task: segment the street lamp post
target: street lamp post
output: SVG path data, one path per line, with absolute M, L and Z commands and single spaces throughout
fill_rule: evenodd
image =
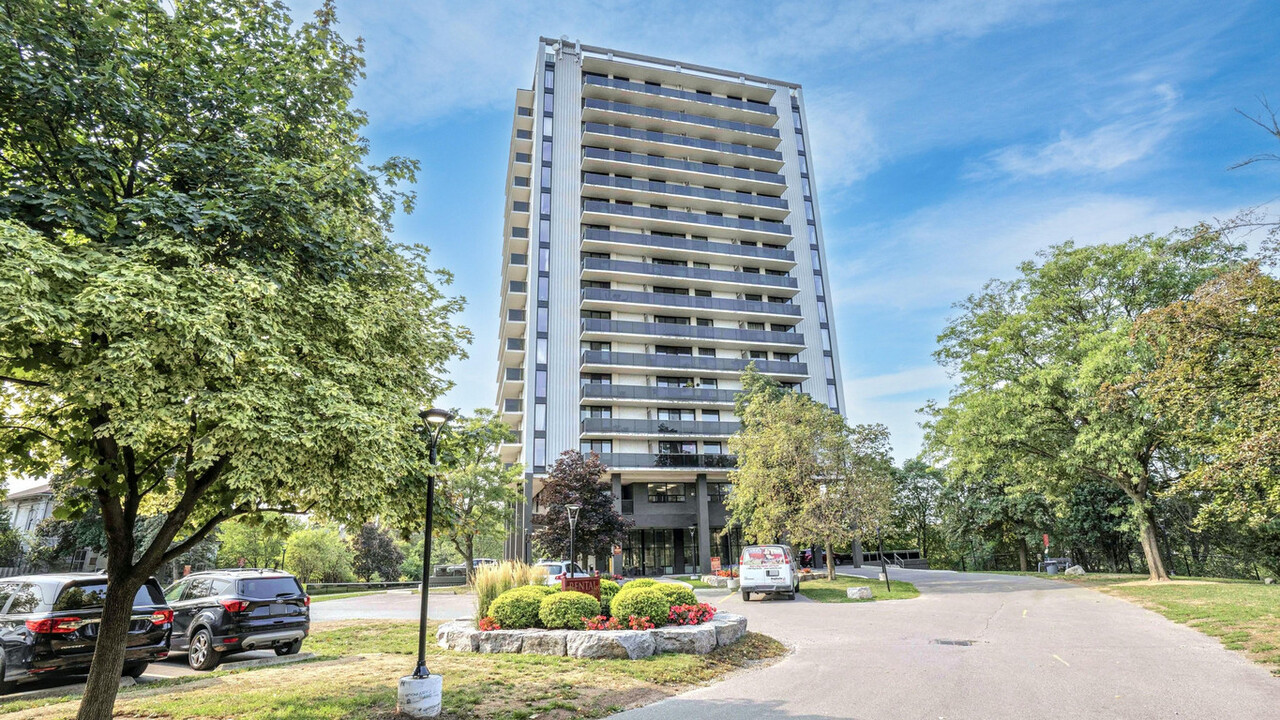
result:
M 413 674 L 400 679 L 397 708 L 400 712 L 416 718 L 436 717 L 441 710 L 442 690 L 442 676 L 430 674 L 425 662 L 426 648 L 434 495 L 434 484 L 438 442 L 445 426 L 454 416 L 444 409 L 433 408 L 419 413 L 426 426 L 428 440 L 430 469 L 428 480 L 426 516 L 424 534 L 423 563 L 417 662 Z
M 575 556 L 575 546 L 576 524 L 581 507 L 581 505 L 575 504 L 570 504 L 565 506 L 570 527 L 569 546 L 569 564 L 566 572 L 568 577 L 573 577 L 572 570 L 574 566 Z

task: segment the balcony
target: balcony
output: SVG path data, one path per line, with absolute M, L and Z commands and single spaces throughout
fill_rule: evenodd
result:
M 692 161 L 587 146 L 583 148 L 583 169 L 589 171 L 631 173 L 635 172 L 634 166 L 660 168 L 672 179 L 688 180 L 702 184 L 714 184 L 732 189 L 779 193 L 783 191 L 786 182 L 783 176 L 775 173 L 704 162 Z
M 583 319 L 581 323 L 582 340 L 606 340 L 619 336 L 631 335 L 658 338 L 672 338 L 707 341 L 723 346 L 754 347 L 765 345 L 780 345 L 798 349 L 804 347 L 804 338 L 801 333 L 742 329 L 725 327 L 714 327 L 668 323 L 591 319 Z
M 724 437 L 732 435 L 740 429 L 740 423 L 736 421 L 691 421 L 647 419 L 609 418 L 588 417 L 581 420 L 581 432 L 583 436 L 604 436 L 613 437 L 630 435 L 637 436 L 654 436 L 677 435 L 688 437 Z
M 733 469 L 736 465 L 736 456 L 723 454 L 625 453 L 603 453 L 599 455 L 600 462 L 613 469 L 669 469 L 673 470 L 688 469 Z
M 584 95 L 593 96 L 599 94 L 591 91 L 592 86 L 600 88 L 607 88 L 641 96 L 648 96 L 701 104 L 711 106 L 704 110 L 710 115 L 719 109 L 774 116 L 776 121 L 777 110 L 770 104 L 750 100 L 722 97 L 686 90 L 650 85 L 643 83 L 585 74 L 584 79 Z M 720 112 L 724 117 L 731 117 L 730 113 Z
M 593 122 L 583 124 L 584 143 L 606 145 L 620 149 L 644 152 L 656 149 L 660 154 L 666 152 L 695 160 L 720 161 L 727 154 L 750 158 L 752 165 L 771 172 L 779 171 L 784 163 L 782 154 L 774 150 L 736 143 L 725 142 L 656 131 Z
M 581 356 L 581 369 L 586 372 L 607 372 L 617 367 L 636 368 L 650 370 L 666 370 L 697 374 L 703 376 L 737 377 L 753 362 L 760 373 L 794 379 L 808 377 L 807 364 L 800 362 L 742 358 L 725 358 L 696 355 L 657 354 L 601 351 L 582 351 Z
M 775 150 L 781 138 L 780 131 L 773 127 L 679 111 L 645 107 L 627 103 L 587 97 L 583 101 L 583 120 L 587 122 L 599 122 L 613 125 L 617 120 L 629 126 L 660 131 L 670 129 L 671 124 L 687 125 L 703 129 L 712 128 L 727 141 L 735 141 L 743 143 L 758 143 Z
M 721 212 L 725 210 L 736 213 L 742 212 L 765 215 L 768 219 L 783 220 L 789 215 L 788 203 L 784 198 L 735 191 L 635 179 L 588 172 L 583 175 L 584 191 L 590 190 L 592 197 L 641 202 L 673 203 L 681 206 L 708 211 Z
M 690 259 L 695 258 L 709 262 L 725 262 L 730 258 L 747 260 L 756 265 L 781 269 L 789 269 L 795 266 L 795 256 L 793 252 L 784 248 L 745 245 L 688 238 L 607 230 L 598 228 L 585 228 L 583 232 L 582 249 L 586 251 L 605 252 L 618 251 L 620 246 L 640 246 L 656 250 L 647 253 L 655 257 Z
M 726 389 L 698 387 L 677 387 L 634 385 L 602 384 L 585 383 L 581 386 L 580 397 L 585 400 L 609 400 L 616 404 L 648 405 L 657 404 L 702 405 L 721 405 L 732 406 L 739 391 Z
M 604 280 L 632 282 L 642 279 L 646 282 L 657 282 L 656 278 L 662 278 L 661 285 L 688 288 L 693 287 L 731 292 L 738 291 L 743 286 L 759 286 L 762 291 L 789 297 L 798 293 L 798 279 L 790 276 L 710 269 L 686 266 L 595 258 L 584 258 L 582 262 L 582 278 L 589 280 Z
M 635 206 L 597 200 L 583 199 L 583 222 L 587 224 L 625 226 L 673 232 L 691 232 L 695 234 L 711 234 L 709 228 L 728 230 L 720 235 L 761 240 L 768 242 L 788 242 L 791 237 L 791 228 L 783 223 L 648 207 Z
M 674 295 L 648 292 L 597 288 L 584 288 L 581 292 L 583 309 L 628 309 L 624 306 L 646 305 L 664 308 L 677 308 L 690 311 L 696 311 L 699 315 L 734 320 L 741 319 L 743 315 L 792 319 L 801 317 L 801 311 L 798 305 L 782 303 L 684 295 Z

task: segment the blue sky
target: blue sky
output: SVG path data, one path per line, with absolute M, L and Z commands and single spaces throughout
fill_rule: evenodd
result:
M 1240 208 L 1274 202 L 1280 192 L 1280 163 L 1227 170 L 1250 154 L 1274 150 L 1274 142 L 1234 110 L 1259 111 L 1263 94 L 1280 103 L 1280 15 L 1271 2 L 964 2 L 959 0 L 816 3 L 769 2 L 637 3 L 445 3 L 338 0 L 341 33 L 366 42 L 368 69 L 356 100 L 368 113 L 373 158 L 402 154 L 422 161 L 416 213 L 397 222 L 396 238 L 430 247 L 433 262 L 456 273 L 456 291 L 469 301 L 462 321 L 477 334 L 469 356 L 450 367 L 457 386 L 442 402 L 467 409 L 493 405 L 495 387 L 500 249 L 506 157 L 515 89 L 530 82 L 539 34 L 790 80 L 803 84 L 814 142 L 813 163 L 832 276 L 851 419 L 889 424 L 899 458 L 915 455 L 921 438 L 916 412 L 929 398 L 945 399 L 949 380 L 930 357 L 953 302 L 977 290 L 990 277 L 1007 277 L 1038 249 L 1063 241 L 1104 242 L 1233 215 Z M 315 3 L 297 2 L 295 17 L 306 17 Z

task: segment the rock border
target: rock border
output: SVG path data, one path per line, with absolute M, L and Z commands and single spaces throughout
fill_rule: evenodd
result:
M 639 659 L 661 653 L 706 654 L 717 648 L 734 644 L 744 636 L 747 630 L 747 619 L 743 616 L 729 613 L 717 612 L 710 621 L 698 625 L 668 626 L 648 630 L 593 631 L 529 629 L 481 631 L 475 628 L 470 618 L 462 618 L 444 624 L 437 629 L 437 643 L 443 649 L 465 652 L 488 653 L 517 653 L 586 658 Z

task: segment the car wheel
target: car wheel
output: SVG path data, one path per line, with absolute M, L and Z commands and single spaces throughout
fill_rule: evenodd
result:
M 745 602 L 749 602 L 750 598 L 750 594 L 747 590 L 743 590 L 741 594 L 742 596 L 742 600 Z
M 287 645 L 281 646 L 277 646 L 274 648 L 276 656 L 284 656 L 296 654 L 299 652 L 302 645 L 302 640 L 298 639 Z
M 138 662 L 134 663 L 129 663 L 124 666 L 122 675 L 136 679 L 143 675 L 149 665 L 149 662 Z
M 212 635 L 208 629 L 202 628 L 191 637 L 188 650 L 188 664 L 192 669 L 204 671 L 215 669 L 220 661 L 220 654 L 213 647 Z
M 8 694 L 14 690 L 16 686 L 16 683 L 4 680 L 5 669 L 4 656 L 4 652 L 3 648 L 0 648 L 0 695 Z

